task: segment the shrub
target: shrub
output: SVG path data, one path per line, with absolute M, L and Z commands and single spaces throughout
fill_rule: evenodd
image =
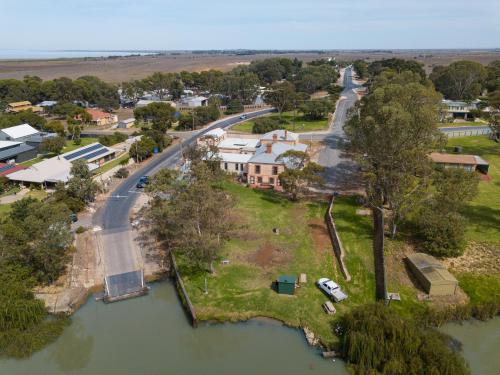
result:
M 422 239 L 424 248 L 430 254 L 440 257 L 454 257 L 462 254 L 466 245 L 465 236 L 465 230 L 467 222 L 463 216 L 457 212 L 442 210 L 435 204 L 428 204 L 422 208 L 417 219 L 417 224 L 420 238 Z
M 469 372 L 464 359 L 460 355 L 449 348 L 449 337 L 433 329 L 420 328 L 415 323 L 400 316 L 391 308 L 379 303 L 360 306 L 350 312 L 343 317 L 338 328 L 341 338 L 341 348 L 350 369 L 356 374 L 468 374 Z
M 114 177 L 122 179 L 127 178 L 129 174 L 129 171 L 125 168 L 119 168 L 114 175 Z
M 229 115 L 232 114 L 240 113 L 244 111 L 244 107 L 240 100 L 232 100 L 227 104 L 227 108 L 225 112 L 225 113 Z
M 259 118 L 254 121 L 254 124 L 252 128 L 252 133 L 257 134 L 261 134 L 269 132 L 275 130 L 280 129 L 284 129 L 284 124 L 286 123 L 285 121 L 281 121 L 278 119 L 270 117 L 262 117 L 264 118 Z
M 78 234 L 81 234 L 85 232 L 86 230 L 87 232 L 87 228 L 82 226 L 80 226 L 74 231 Z
M 119 132 L 114 132 L 114 134 L 112 135 L 108 135 L 100 136 L 98 140 L 100 141 L 98 142 L 106 146 L 111 146 L 115 144 L 124 142 L 128 137 L 127 135 Z

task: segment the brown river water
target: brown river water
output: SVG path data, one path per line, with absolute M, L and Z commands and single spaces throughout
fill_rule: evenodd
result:
M 169 282 L 162 282 L 154 285 L 149 295 L 135 299 L 107 305 L 92 299 L 73 316 L 73 323 L 55 343 L 25 360 L 0 360 L 0 375 L 47 375 L 76 374 L 102 375 L 125 374 L 215 374 L 219 375 L 232 374 L 328 374 L 343 375 L 348 374 L 342 362 L 322 359 L 319 351 L 308 347 L 301 332 L 274 323 L 257 321 L 234 324 L 203 324 L 197 329 L 191 328 L 180 305 L 173 285 Z M 461 325 L 451 324 L 442 329 L 464 343 L 464 355 L 470 363 L 473 374 L 489 375 L 497 374 L 500 367 L 499 352 L 500 318 L 486 323 L 468 323 Z

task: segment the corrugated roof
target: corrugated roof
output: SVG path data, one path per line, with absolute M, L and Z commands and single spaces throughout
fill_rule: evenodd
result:
M 33 104 L 29 101 L 20 101 L 18 102 L 13 102 L 8 104 L 8 106 L 12 107 L 29 106 Z
M 276 130 L 266 133 L 262 136 L 262 140 L 267 140 L 265 141 L 273 140 L 274 135 L 276 135 L 278 141 L 297 141 L 299 138 L 298 134 L 286 130 L 278 129 L 280 130 Z
M 17 171 L 22 170 L 27 168 L 21 165 L 11 164 L 0 163 L 0 176 L 6 176 Z
M 204 136 L 220 137 L 227 133 L 227 132 L 220 128 L 215 128 L 205 133 Z
M 15 139 L 37 134 L 40 132 L 28 124 L 21 124 L 21 125 L 0 129 L 0 130 L 12 139 Z
M 435 258 L 427 254 L 421 253 L 416 253 L 407 256 L 407 258 L 422 274 L 428 280 L 432 283 L 447 283 L 452 282 L 456 283 L 458 282 L 454 276 Z
M 0 151 L 0 160 L 9 160 L 22 153 L 34 150 L 35 148 L 31 146 L 25 144 L 21 144 L 18 146 L 6 149 L 2 151 Z
M 260 141 L 258 139 L 246 138 L 227 138 L 223 140 L 218 144 L 219 149 L 220 148 L 237 149 L 245 148 L 250 149 L 250 148 L 254 149 L 255 148 L 259 145 Z
M 432 161 L 436 163 L 453 164 L 458 164 L 475 165 L 477 164 L 476 157 L 473 155 L 454 154 L 438 153 L 434 152 L 429 155 Z
M 249 160 L 253 155 L 252 154 L 248 154 L 228 153 L 218 153 L 218 157 L 224 162 L 241 163 L 247 163 Z
M 272 143 L 271 153 L 267 153 L 267 145 L 262 145 L 256 149 L 256 153 L 249 161 L 250 163 L 271 164 L 276 164 L 279 156 L 290 150 L 300 151 L 305 152 L 307 149 L 307 145 L 300 143 L 293 145 L 288 144 L 280 142 Z M 284 161 L 279 164 L 286 164 L 286 160 L 282 160 Z
M 6 148 L 10 148 L 14 146 L 20 145 L 23 142 L 7 141 L 0 140 L 0 151 Z

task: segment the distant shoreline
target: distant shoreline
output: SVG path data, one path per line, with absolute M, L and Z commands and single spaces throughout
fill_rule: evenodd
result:
M 482 52 L 489 53 L 500 52 L 500 48 L 462 48 L 458 49 L 327 49 L 307 50 L 309 49 L 277 50 L 232 49 L 224 50 L 104 50 L 100 49 L 92 50 L 35 50 L 13 49 L 0 49 L 0 61 L 3 62 L 29 61 L 33 60 L 40 61 L 46 61 L 76 59 L 99 59 L 156 55 L 165 56 L 194 54 L 219 55 L 248 55 L 271 54 L 301 54 L 305 53 L 334 54 L 340 53 L 349 54 L 365 53 L 370 54 L 382 54 L 391 53 L 395 54 L 416 53 L 434 53 L 438 54 L 457 53 L 478 53 Z
M 63 77 L 76 78 L 88 75 L 97 77 L 111 83 L 119 83 L 133 79 L 142 79 L 155 72 L 205 71 L 212 69 L 226 71 L 233 69 L 237 65 L 248 65 L 251 61 L 274 57 L 296 58 L 306 62 L 317 59 L 333 58 L 339 61 L 349 61 L 360 59 L 371 61 L 392 58 L 397 58 L 415 60 L 421 62 L 428 73 L 437 65 L 447 65 L 451 62 L 464 59 L 476 61 L 486 65 L 495 60 L 500 60 L 500 49 L 491 49 L 431 50 L 427 49 L 413 50 L 313 50 L 306 51 L 252 50 L 242 49 L 240 50 L 175 51 L 107 51 L 108 55 L 113 52 L 114 56 L 73 56 L 45 58 L 32 59 L 6 58 L 4 50 L 0 50 L 0 79 L 22 79 L 26 75 L 37 76 L 45 80 Z M 79 54 L 89 55 L 88 51 L 78 51 Z M 139 52 L 144 54 L 138 56 Z

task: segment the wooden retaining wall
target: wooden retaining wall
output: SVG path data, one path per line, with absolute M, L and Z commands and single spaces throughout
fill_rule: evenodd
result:
M 340 269 L 346 281 L 350 281 L 351 277 L 348 271 L 344 260 L 345 252 L 342 243 L 338 234 L 336 228 L 335 224 L 333 220 L 332 212 L 333 204 L 336 197 L 332 196 L 325 216 L 325 219 L 335 255 L 337 259 Z
M 178 292 L 189 316 L 190 316 L 192 325 L 196 328 L 198 324 L 196 313 L 194 306 L 191 301 L 178 270 L 178 269 L 174 254 L 170 251 L 170 255 L 174 280 L 175 280 Z

